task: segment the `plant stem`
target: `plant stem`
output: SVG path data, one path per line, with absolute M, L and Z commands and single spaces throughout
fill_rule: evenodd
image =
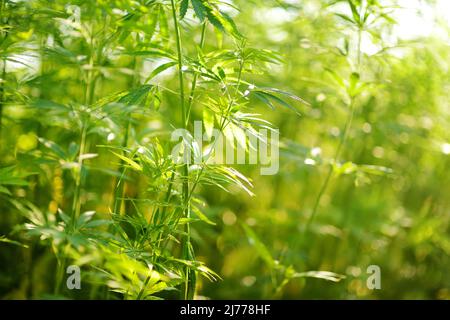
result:
M 346 142 L 348 138 L 348 134 L 350 130 L 354 115 L 354 98 L 352 98 L 349 106 L 350 110 L 349 110 L 347 118 L 344 129 L 344 132 L 340 140 L 331 164 L 330 165 L 329 170 L 323 184 L 315 201 L 312 213 L 306 223 L 305 231 L 309 230 L 311 224 L 316 216 L 318 207 L 323 196 L 329 184 L 333 171 L 333 167 L 339 160 L 342 149 Z
M 120 170 L 120 178 L 116 179 L 116 188 L 114 198 L 114 213 L 120 213 L 121 209 L 123 205 L 125 193 L 125 187 L 124 189 L 125 182 L 123 179 L 125 175 L 126 169 L 125 163 L 122 159 L 119 164 Z M 129 114 L 126 121 L 124 137 L 122 143 L 122 147 L 125 148 L 128 146 L 129 135 L 131 124 L 131 114 Z M 133 60 L 133 71 L 134 69 L 133 75 L 131 79 L 131 87 L 135 86 L 136 78 L 136 57 Z
M 198 74 L 196 73 L 195 72 L 191 85 L 191 89 L 188 100 L 186 126 L 188 125 L 190 116 L 191 109 L 193 102 L 198 78 Z M 171 178 L 170 179 L 168 188 L 165 199 L 165 200 L 166 205 L 169 201 L 171 194 L 173 186 L 173 184 L 175 176 L 175 172 L 172 172 Z M 202 26 L 201 37 L 199 45 L 200 49 L 203 49 L 205 41 L 206 29 L 206 21 L 205 21 Z M 161 222 L 160 220 L 164 218 L 166 212 L 167 206 L 165 206 L 162 212 L 161 216 L 158 216 L 157 222 Z M 190 196 L 187 198 L 190 199 Z
M 65 260 L 66 259 L 62 258 L 61 263 L 58 258 L 57 261 L 56 280 L 54 290 L 54 295 L 59 295 L 64 275 L 64 270 Z
M 182 114 L 182 122 L 183 128 L 187 128 L 187 118 L 185 106 L 184 86 L 182 64 L 182 50 L 180 30 L 178 22 L 174 0 L 171 0 L 172 13 L 176 39 L 178 66 L 179 85 L 181 110 Z M 188 199 L 189 195 L 188 166 L 187 162 L 182 167 L 183 182 L 182 185 L 182 194 L 184 205 L 183 214 L 188 220 L 190 216 L 190 208 Z M 186 277 L 184 285 L 184 299 L 193 299 L 196 285 L 196 276 L 194 271 L 191 271 L 187 265 L 186 270 Z M 185 228 L 186 235 L 182 238 L 182 251 L 183 259 L 193 259 L 193 254 L 190 239 L 190 225 L 188 221 Z
M 362 50 L 361 52 L 362 38 L 363 26 L 362 26 L 358 29 L 357 40 L 357 66 L 356 68 L 358 73 L 361 73 L 362 59 Z
M 78 156 L 77 167 L 78 170 L 75 179 L 75 188 L 72 209 L 72 222 L 80 215 L 81 207 L 81 201 L 80 197 L 82 180 L 83 156 L 85 154 L 86 144 L 87 129 L 88 125 L 85 120 L 84 115 L 81 115 L 81 128 L 80 147 Z M 95 82 L 92 76 L 92 70 L 90 70 L 87 79 L 85 95 L 85 105 L 91 105 L 94 97 L 95 86 Z M 92 56 L 90 62 L 92 68 L 93 65 Z
M 316 199 L 314 205 L 312 213 L 308 219 L 305 228 L 305 232 L 307 232 L 317 213 L 318 207 L 323 196 L 329 184 L 331 177 L 333 173 L 333 166 L 338 162 L 343 148 L 346 143 L 348 136 L 352 123 L 354 115 L 355 100 L 355 96 L 350 96 L 349 109 L 343 133 L 340 140 L 331 164 L 326 177 L 323 183 Z M 361 48 L 363 27 L 358 28 L 357 41 L 357 47 L 356 68 L 358 75 L 361 71 L 362 59 L 362 53 Z
M 195 91 L 198 77 L 198 73 L 194 73 L 194 76 L 192 81 L 190 94 L 188 100 L 187 113 L 186 122 L 187 120 L 186 127 L 188 123 L 189 122 L 191 109 L 194 98 Z M 201 36 L 200 43 L 199 45 L 200 49 L 203 49 L 205 40 L 206 28 L 206 20 L 202 25 Z
M 81 209 L 81 201 L 80 197 L 81 185 L 82 172 L 83 162 L 83 157 L 82 157 L 85 152 L 86 139 L 87 131 L 87 125 L 83 121 L 81 129 L 80 147 L 77 164 L 77 173 L 75 179 L 75 188 L 72 209 L 72 222 L 79 216 Z
M 244 66 L 244 61 L 242 57 L 240 57 L 239 60 L 239 68 L 237 82 L 235 89 L 234 96 L 231 98 L 230 96 L 230 101 L 226 110 L 225 115 L 221 121 L 220 128 L 221 131 L 225 128 L 227 124 L 227 120 L 232 108 L 234 103 L 237 99 L 237 98 L 239 91 L 239 87 L 241 83 L 242 79 L 242 74 Z M 227 95 L 231 96 L 230 94 Z
M 171 0 L 172 12 L 174 24 L 176 40 L 177 53 L 178 65 L 178 72 L 180 96 L 180 102 L 182 114 L 182 120 L 183 128 L 185 128 L 187 124 L 186 121 L 186 114 L 184 96 L 184 80 L 182 66 L 182 50 L 181 37 L 180 30 L 177 18 L 175 5 L 174 0 Z
M 80 215 L 81 207 L 81 195 L 82 180 L 83 160 L 83 156 L 86 151 L 86 144 L 88 125 L 87 121 L 83 113 L 81 116 L 81 130 L 80 147 L 78 157 L 78 163 L 77 161 L 78 169 L 77 174 L 75 178 L 75 189 L 72 210 L 72 223 Z M 94 43 L 94 32 L 95 31 L 91 30 L 91 34 L 90 45 L 91 49 L 89 62 L 90 66 L 86 79 L 85 88 L 84 103 L 85 107 L 91 106 L 94 100 L 95 94 L 95 88 L 97 77 L 94 76 L 93 68 L 95 64 Z
M 168 205 L 172 192 L 175 175 L 175 172 L 172 172 L 165 198 L 165 205 L 163 209 L 161 215 L 158 210 L 158 217 L 153 221 L 160 224 L 166 223 L 164 221 L 170 221 L 170 219 L 166 219 L 165 217 Z M 187 113 L 187 121 L 186 126 L 188 125 L 190 116 L 191 109 L 194 99 L 198 77 L 195 73 L 191 85 L 191 90 L 189 95 Z M 204 47 L 206 36 L 206 20 L 202 26 L 200 42 L 199 45 L 200 49 L 203 49 Z M 190 192 L 188 197 L 188 201 L 190 201 L 192 194 L 194 188 L 195 190 L 196 181 Z M 158 243 L 160 243 L 162 239 L 162 232 L 161 230 Z M 164 250 L 168 242 L 165 242 L 162 247 L 163 251 Z M 178 217 L 177 221 L 180 219 Z
M 120 170 L 120 177 L 116 179 L 114 197 L 114 206 L 113 213 L 115 214 L 119 214 L 121 213 L 121 209 L 123 205 L 123 201 L 125 189 L 124 186 L 125 183 L 124 178 L 126 169 L 124 160 L 120 160 L 119 166 Z M 126 122 L 125 128 L 125 132 L 124 137 L 122 143 L 122 147 L 127 147 L 128 143 L 129 130 L 130 126 L 130 119 L 128 118 Z
M 5 92 L 6 72 L 6 56 L 4 56 L 2 62 L 3 62 L 2 67 L 2 73 L 0 85 L 0 143 L 2 139 L 2 126 L 3 110 L 5 102 Z M 4 23 L 3 19 L 3 15 L 5 7 L 5 0 L 1 0 L 0 11 L 0 23 Z M 1 41 L 3 42 L 7 39 L 9 32 L 8 34 L 8 29 L 5 30 L 3 40 Z M 6 24 L 7 24 L 9 19 L 7 19 Z
M 2 138 L 2 126 L 3 110 L 5 99 L 5 91 L 4 86 L 6 75 L 6 59 L 3 59 L 2 73 L 0 87 L 0 142 Z

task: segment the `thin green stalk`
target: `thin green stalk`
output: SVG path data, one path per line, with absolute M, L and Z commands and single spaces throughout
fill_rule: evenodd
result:
M 355 97 L 351 95 L 349 106 L 349 110 L 346 121 L 343 135 L 342 135 L 331 164 L 329 170 L 316 199 L 314 205 L 312 213 L 308 219 L 305 228 L 305 232 L 307 232 L 317 213 L 318 208 L 321 200 L 330 182 L 333 171 L 333 165 L 337 163 L 339 160 L 342 149 L 346 143 L 348 136 L 352 123 L 354 115 Z M 357 62 L 356 69 L 359 73 L 361 72 L 362 58 L 362 53 L 361 48 L 363 27 L 358 28 L 357 41 Z
M 80 146 L 77 163 L 77 173 L 75 179 L 75 188 L 73 200 L 72 211 L 72 221 L 80 215 L 81 207 L 81 201 L 80 197 L 82 180 L 83 158 L 84 153 L 85 155 L 86 143 L 87 130 L 88 124 L 87 126 L 86 120 L 82 114 L 81 123 L 81 129 Z M 94 71 L 90 70 L 87 77 L 84 103 L 87 106 L 91 105 L 94 99 L 95 85 L 95 81 L 93 78 L 93 72 Z M 91 70 L 94 63 L 92 56 L 90 60 Z
M 330 182 L 333 171 L 333 165 L 337 163 L 339 160 L 342 149 L 348 139 L 348 135 L 350 130 L 354 115 L 354 98 L 352 98 L 350 103 L 350 107 L 344 129 L 344 133 L 341 137 L 339 144 L 337 148 L 331 164 L 330 165 L 329 170 L 323 184 L 322 185 L 318 195 L 315 201 L 312 213 L 306 223 L 305 231 L 308 231 L 317 213 L 318 207 L 323 196 Z
M 188 100 L 187 113 L 187 117 L 185 126 L 187 126 L 189 122 L 190 114 L 195 94 L 197 82 L 198 80 L 198 75 L 199 74 L 195 73 L 191 84 L 191 89 Z M 175 172 L 173 172 L 170 179 L 168 188 L 165 199 L 165 203 L 168 203 L 170 198 L 173 186 L 173 184 L 175 176 Z M 205 38 L 206 32 L 206 21 L 205 21 L 202 26 L 200 42 L 199 45 L 200 49 L 203 49 L 206 37 Z M 160 217 L 159 216 L 157 221 L 158 221 L 164 217 L 167 209 L 167 206 L 165 206 Z
M 145 280 L 143 286 L 139 292 L 137 297 L 136 300 L 141 300 L 142 297 L 146 287 L 148 285 L 150 278 L 151 280 L 151 275 L 148 275 Z
M 3 61 L 2 70 L 2 75 L 0 85 L 0 141 L 1 143 L 2 135 L 2 126 L 3 110 L 5 102 L 5 91 L 6 71 L 6 57 L 4 57 L 2 63 Z M 3 15 L 5 7 L 5 1 L 3 0 L 1 1 L 0 10 L 0 23 L 3 23 Z M 9 33 L 8 32 L 6 28 L 2 42 L 4 42 L 7 38 Z M 7 20 L 5 24 L 9 23 L 8 22 Z
M 56 280 L 54 289 L 54 293 L 55 295 L 59 295 L 64 276 L 64 272 L 65 260 L 63 257 L 61 261 L 57 260 L 57 261 Z
M 75 178 L 75 187 L 72 206 L 71 219 L 72 224 L 69 231 L 72 232 L 75 225 L 75 220 L 80 216 L 81 210 L 81 197 L 82 181 L 83 157 L 86 152 L 87 144 L 87 137 L 88 125 L 87 120 L 84 115 L 81 115 L 81 130 L 80 145 L 77 163 L 77 170 Z M 90 68 L 85 81 L 84 106 L 91 106 L 94 100 L 95 94 L 95 88 L 97 77 L 94 77 L 94 73 L 93 69 L 94 63 L 94 56 L 91 49 L 90 64 Z M 59 286 L 62 281 L 62 277 L 64 276 L 64 270 L 66 262 L 65 251 L 64 249 L 61 262 L 58 266 L 56 289 L 55 292 L 59 292 Z M 92 49 L 94 46 L 92 33 L 91 35 L 91 40 L 90 44 Z
M 187 128 L 187 116 L 185 108 L 184 83 L 182 65 L 182 52 L 181 37 L 174 0 L 171 0 L 171 4 L 174 27 L 175 31 L 177 52 L 180 99 L 183 128 Z M 182 167 L 183 182 L 182 187 L 182 192 L 184 205 L 183 214 L 187 219 L 190 217 L 190 210 L 188 200 L 189 194 L 188 165 L 186 162 Z M 193 299 L 196 285 L 196 277 L 195 272 L 191 271 L 187 265 L 186 270 L 186 279 L 184 285 L 184 299 Z M 182 240 L 182 251 L 183 259 L 187 259 L 189 260 L 193 258 L 192 249 L 190 241 L 190 226 L 187 222 L 185 229 L 186 234 Z
M 166 219 L 165 220 L 167 208 L 171 198 L 173 186 L 175 178 L 175 172 L 172 172 L 167 189 L 164 200 L 164 206 L 160 213 L 160 208 L 157 210 L 154 217 L 152 215 L 152 223 L 155 225 L 162 225 L 165 223 Z M 157 240 L 158 245 L 161 242 L 163 235 L 164 230 L 161 230 L 158 236 L 158 242 Z
M 184 77 L 182 67 L 182 52 L 181 35 L 179 26 L 177 18 L 176 10 L 174 0 L 171 0 L 172 12 L 174 24 L 176 40 L 177 53 L 178 65 L 178 72 L 180 96 L 180 102 L 182 114 L 182 120 L 183 128 L 185 128 L 187 124 L 186 121 L 186 117 L 184 89 Z
M 120 177 L 116 179 L 114 197 L 114 205 L 113 214 L 120 214 L 121 209 L 123 205 L 123 201 L 125 190 L 124 185 L 125 183 L 124 178 L 126 170 L 125 163 L 122 159 L 119 163 L 120 173 Z M 125 148 L 128 144 L 129 133 L 130 127 L 130 120 L 128 117 L 125 127 L 125 132 L 124 137 L 121 146 Z
M 187 117 L 187 121 L 186 126 L 188 125 L 190 116 L 191 108 L 193 103 L 198 79 L 198 75 L 195 73 L 191 85 L 191 89 L 188 100 Z M 165 198 L 165 204 L 169 203 L 172 192 L 175 175 L 175 172 L 172 172 Z M 172 215 L 169 217 L 170 219 L 165 219 L 167 208 L 167 204 L 163 209 L 161 214 L 158 213 L 158 219 L 155 219 L 156 222 L 162 224 L 166 221 L 170 221 Z M 206 35 L 206 20 L 202 26 L 200 42 L 199 45 L 200 49 L 203 49 L 205 43 Z M 188 197 L 188 203 L 191 199 L 193 189 L 191 192 Z M 164 250 L 167 244 L 167 240 L 162 246 L 162 250 Z M 162 232 L 161 232 L 158 243 L 160 243 L 162 239 Z M 194 187 L 191 189 L 195 188 L 196 183 L 194 183 Z M 177 220 L 178 221 L 181 217 L 178 217 Z
M 75 188 L 73 200 L 72 211 L 72 222 L 80 215 L 81 207 L 81 201 L 80 197 L 81 187 L 82 169 L 83 163 L 83 157 L 82 157 L 85 152 L 86 139 L 87 131 L 87 126 L 83 121 L 81 130 L 80 147 L 77 164 L 77 171 L 75 179 Z
M 84 155 L 86 151 L 86 141 L 88 125 L 86 120 L 82 114 L 80 146 L 78 157 L 77 166 L 78 171 L 75 180 L 75 188 L 72 209 L 72 221 L 80 215 L 81 207 L 81 201 L 80 196 L 82 184 L 83 154 Z M 92 68 L 94 64 L 94 59 L 91 55 L 90 62 L 91 69 L 89 70 L 86 82 L 85 98 L 84 105 L 89 106 L 93 104 L 94 99 L 96 78 L 93 77 L 93 73 Z M 93 45 L 91 40 L 91 46 Z
M 235 90 L 234 97 L 231 98 L 225 113 L 225 118 L 224 116 L 222 122 L 221 120 L 220 130 L 224 130 L 223 129 L 227 124 L 226 122 L 232 107 L 236 99 L 242 79 L 242 74 L 244 65 L 244 61 L 241 56 L 239 63 L 238 79 L 237 82 Z
M 2 126 L 3 110 L 5 99 L 5 93 L 4 84 L 6 76 L 6 59 L 3 59 L 2 74 L 2 80 L 0 84 L 0 142 L 2 138 Z
M 185 126 L 187 126 L 189 122 L 191 109 L 194 98 L 198 77 L 198 73 L 194 73 L 193 79 L 192 81 L 190 94 L 188 100 L 186 123 Z M 200 49 L 203 49 L 205 41 L 206 27 L 206 20 L 202 25 L 201 36 L 199 45 Z
M 357 46 L 358 50 L 357 51 L 357 68 L 356 68 L 358 73 L 361 73 L 362 59 L 362 53 L 361 49 L 362 41 L 362 37 L 363 27 L 360 27 L 358 30 L 358 36 L 357 34 L 358 39 Z
M 120 211 L 123 206 L 124 199 L 125 193 L 125 189 L 124 187 L 125 183 L 124 178 L 126 170 L 125 162 L 121 159 L 119 164 L 120 172 L 120 178 L 117 179 L 115 184 L 116 188 L 114 198 L 114 213 L 120 213 Z M 126 121 L 124 137 L 122 143 L 122 147 L 126 148 L 128 146 L 129 134 L 131 127 L 131 115 L 129 114 Z M 134 72 L 131 81 L 131 86 L 134 87 L 136 80 L 136 57 L 133 60 L 133 68 Z

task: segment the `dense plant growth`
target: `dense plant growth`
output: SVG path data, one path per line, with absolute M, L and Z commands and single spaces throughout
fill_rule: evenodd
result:
M 0 297 L 11 298 L 165 299 L 224 298 L 342 298 L 365 297 L 402 298 L 450 298 L 448 269 L 450 262 L 448 182 L 449 124 L 448 28 L 446 43 L 431 37 L 420 42 L 402 40 L 395 34 L 396 19 L 403 9 L 393 1 L 364 0 L 316 1 L 117 0 L 113 1 L 87 1 L 1 0 L 0 9 L 0 218 Z M 280 138 L 279 148 L 279 170 L 273 175 L 261 175 L 261 163 L 242 165 L 217 162 L 218 132 L 225 137 L 223 144 L 237 144 L 248 158 L 253 151 L 271 143 L 261 132 Z M 384 290 L 370 291 L 365 284 L 367 266 L 374 264 L 382 267 Z M 72 291 L 66 285 L 68 266 L 80 266 L 82 289 Z M 195 133 L 199 125 L 204 135 L 198 140 Z

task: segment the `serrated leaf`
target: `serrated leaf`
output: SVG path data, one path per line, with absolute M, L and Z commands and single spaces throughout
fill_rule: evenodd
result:
M 127 105 L 138 105 L 146 98 L 150 91 L 153 86 L 151 85 L 142 85 L 132 90 L 127 94 L 119 99 L 118 101 Z
M 56 155 L 61 159 L 69 160 L 67 155 L 65 151 L 56 143 L 50 140 L 45 139 L 40 137 L 39 139 L 38 137 L 39 142 L 41 142 L 45 147 L 49 149 Z
M 216 223 L 215 223 L 208 218 L 200 209 L 195 206 L 192 206 L 192 212 L 202 221 L 208 224 L 212 225 L 216 225 Z
M 334 14 L 344 20 L 353 24 L 355 24 L 355 21 L 353 20 L 349 17 L 343 14 L 337 13 Z
M 345 89 L 346 87 L 344 79 L 333 70 L 328 68 L 325 68 L 325 70 L 331 77 L 334 82 L 340 86 L 340 87 Z
M 182 0 L 180 6 L 180 11 L 179 16 L 180 14 L 180 19 L 183 19 L 187 12 L 188 7 L 189 3 L 189 0 Z
M 296 95 L 289 92 L 274 88 L 263 87 L 259 89 L 262 89 L 266 91 L 269 91 L 277 93 L 288 96 L 289 97 L 294 100 L 298 101 L 307 105 L 311 105 L 308 102 Z
M 205 18 L 207 13 L 207 9 L 201 0 L 191 0 L 194 11 L 197 17 L 202 21 L 204 21 Z
M 6 194 L 10 196 L 12 195 L 11 193 L 7 188 L 0 185 L 0 193 L 2 193 Z
M 99 155 L 95 153 L 86 153 L 88 154 L 84 154 L 80 155 L 80 159 L 83 160 L 91 159 L 96 157 Z
M 241 33 L 239 31 L 234 21 L 226 12 L 220 11 L 221 18 L 223 18 L 222 21 L 223 24 L 226 30 L 231 34 L 238 37 L 243 37 Z
M 87 222 L 84 226 L 84 227 L 89 228 L 95 228 L 101 226 L 109 225 L 113 224 L 113 221 L 109 220 L 99 219 L 100 220 L 95 220 Z
M 71 223 L 71 218 L 60 209 L 58 209 L 58 214 L 62 220 L 66 225 L 70 225 Z
M 214 14 L 212 10 L 208 10 L 207 13 L 207 15 L 208 21 L 218 29 L 223 32 L 227 31 L 226 30 L 222 22 L 219 17 Z
M 259 94 L 259 98 L 265 102 L 270 106 L 273 108 L 274 108 L 274 106 L 272 102 L 269 101 L 272 100 L 285 107 L 294 111 L 295 113 L 300 114 L 300 112 L 294 107 L 282 99 L 268 92 L 259 90 L 255 90 L 254 92 L 258 94 Z M 261 99 L 261 95 L 265 97 Z
M 277 264 L 277 262 L 275 261 L 267 248 L 262 242 L 256 234 L 249 226 L 245 224 L 241 224 L 246 234 L 250 244 L 255 248 L 258 254 L 265 262 L 270 268 L 275 268 Z
M 309 277 L 327 280 L 327 281 L 338 282 L 346 278 L 344 275 L 342 275 L 327 271 L 308 271 L 306 272 L 296 273 L 292 276 L 295 278 Z
M 115 155 L 128 164 L 132 168 L 138 171 L 143 171 L 143 168 L 137 163 L 133 160 L 129 158 L 114 152 L 111 152 Z
M 355 22 L 359 24 L 360 22 L 360 16 L 356 7 L 352 0 L 347 0 L 352 12 L 353 18 L 355 21 Z
M 79 218 L 78 218 L 76 223 L 78 228 L 84 225 L 88 222 L 90 222 L 95 214 L 95 211 L 88 211 L 83 213 L 82 213 Z
M 130 55 L 133 56 L 137 56 L 156 57 L 163 57 L 168 58 L 174 60 L 176 60 L 176 57 L 171 53 L 167 51 L 155 49 L 151 49 L 153 50 L 147 50 L 135 51 L 125 52 L 124 54 Z
M 25 245 L 17 241 L 9 239 L 4 236 L 0 236 L 0 242 L 7 243 L 19 246 L 26 248 L 28 248 L 28 245 Z
M 149 75 L 145 81 L 145 83 L 146 83 L 153 78 L 164 71 L 177 64 L 177 62 L 173 61 L 171 61 L 163 64 L 154 69 L 150 75 Z

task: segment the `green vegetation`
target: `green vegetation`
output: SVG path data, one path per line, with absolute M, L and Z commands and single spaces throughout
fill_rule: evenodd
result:
M 432 34 L 403 38 L 399 27 L 414 10 L 395 0 L 232 0 L 74 0 L 0 0 L 0 299 L 330 299 L 450 299 L 450 98 L 450 25 L 437 19 Z M 225 142 L 237 141 L 249 158 L 255 146 L 245 141 L 246 133 L 260 146 L 266 142 L 260 132 L 279 133 L 279 170 L 273 175 L 261 175 L 262 164 L 213 164 L 210 151 L 219 144 L 213 128 L 224 134 Z M 370 290 L 366 285 L 369 265 L 380 266 L 382 289 Z M 81 289 L 70 289 L 66 285 L 68 266 L 81 267 Z M 199 120 L 206 137 L 216 137 L 199 147 L 194 134 Z M 422 6 L 439 17 L 439 1 L 423 1 Z M 178 144 L 183 155 L 190 154 L 198 163 L 181 162 L 174 150 Z M 188 132 L 180 141 L 172 138 L 176 129 Z

